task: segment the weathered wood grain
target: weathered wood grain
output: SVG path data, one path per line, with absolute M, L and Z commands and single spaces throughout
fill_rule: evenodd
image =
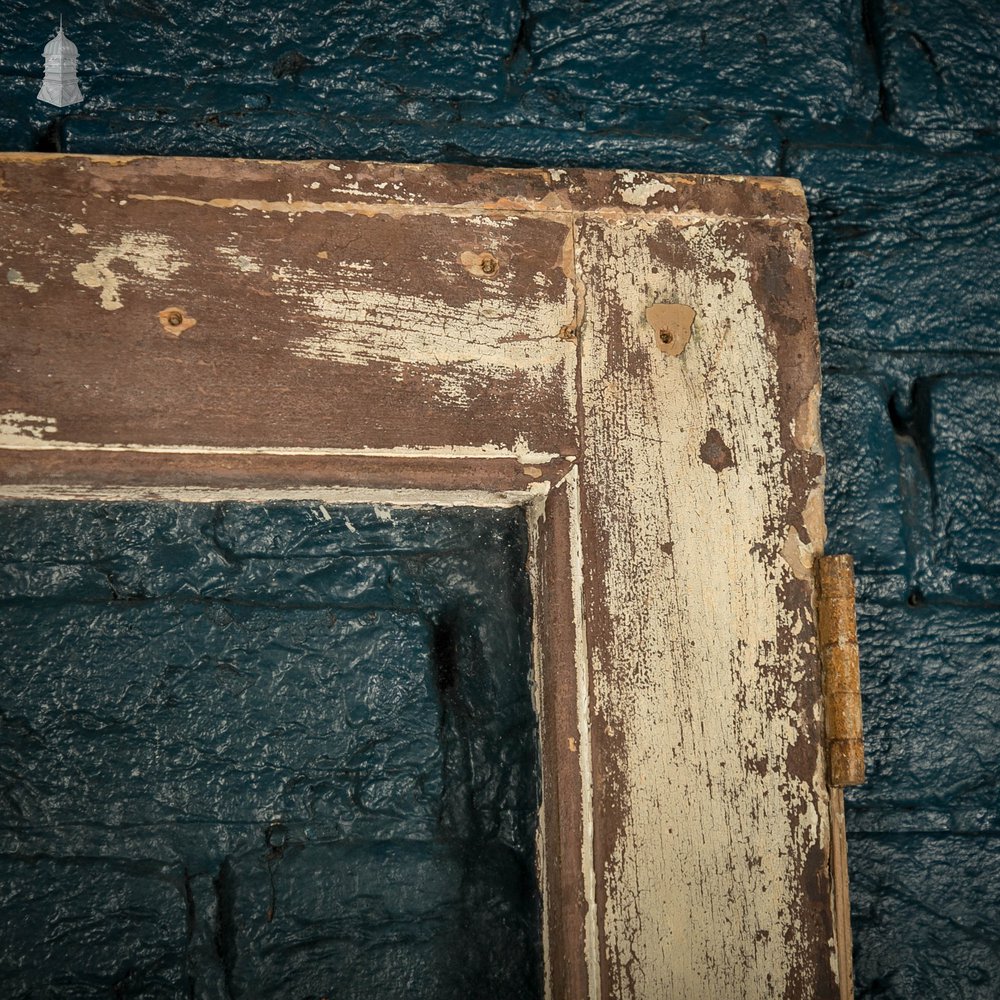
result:
M 848 854 L 843 787 L 830 787 L 831 875 L 833 884 L 834 926 L 840 990 L 840 1000 L 853 1000 L 855 994 L 853 966 L 853 938 L 850 915 L 850 893 L 848 873 Z
M 583 622 L 580 534 L 579 483 L 575 468 L 534 509 L 531 515 L 536 697 L 541 739 L 543 789 L 539 856 L 543 887 L 547 996 L 562 998 L 587 998 L 598 981 L 592 965 L 597 956 L 593 899 L 592 837 L 590 787 L 590 724 Z
M 566 453 L 575 441 L 575 344 L 566 337 L 576 314 L 570 223 L 567 218 L 482 210 L 455 214 L 438 209 L 399 215 L 390 204 L 364 211 L 315 197 L 311 181 L 270 185 L 267 200 L 253 183 L 244 191 L 239 174 L 225 182 L 217 175 L 206 180 L 228 196 L 212 200 L 202 184 L 184 196 L 150 192 L 145 161 L 87 168 L 84 163 L 57 157 L 50 168 L 16 158 L 0 161 L 0 219 L 6 280 L 0 283 L 0 353 L 8 435 L 21 433 L 23 447 L 58 442 L 279 447 L 454 447 L 492 445 L 525 452 Z M 495 255 L 496 271 L 486 275 L 477 264 L 483 252 Z M 182 318 L 175 327 L 161 317 L 173 310 Z M 527 443 L 519 436 L 529 428 L 536 439 Z
M 85 487 L 102 484 L 131 488 L 186 487 L 225 489 L 252 486 L 263 489 L 322 487 L 364 487 L 376 489 L 440 489 L 446 482 L 451 489 L 490 492 L 518 491 L 561 480 L 574 464 L 563 457 L 531 466 L 511 457 L 444 457 L 394 453 L 346 454 L 224 452 L 81 448 L 9 449 L 0 450 L 0 496 L 4 488 L 44 483 L 61 487 Z
M 136 198 L 274 211 L 282 214 L 326 211 L 418 213 L 443 209 L 452 214 L 513 211 L 519 213 L 596 212 L 614 214 L 688 213 L 745 218 L 782 218 L 806 220 L 807 215 L 799 183 L 786 178 L 651 173 L 637 170 L 533 169 L 485 168 L 453 164 L 401 164 L 351 161 L 277 161 L 188 157 L 95 156 L 0 152 L 0 167 L 43 167 L 56 192 L 91 190 Z
M 593 676 L 595 854 L 602 947 L 602 996 L 684 999 L 836 997 L 838 992 L 831 957 L 828 806 L 821 745 L 821 692 L 815 667 L 809 564 L 823 542 L 820 446 L 817 433 L 818 362 L 808 235 L 797 221 L 660 221 L 587 219 L 580 223 L 580 268 L 588 294 L 582 353 L 584 545 L 587 556 L 587 630 Z M 652 303 L 683 303 L 696 311 L 692 337 L 679 356 L 662 353 L 645 312 Z
M 794 181 L 643 174 L 631 171 L 487 170 L 472 167 L 3 155 L 0 162 L 0 495 L 189 497 L 286 495 L 416 503 L 521 503 L 532 524 L 537 678 L 544 775 L 540 864 L 545 882 L 547 995 L 560 1000 L 832 998 L 849 967 L 835 940 L 830 868 L 831 842 L 811 566 L 823 543 L 818 357 L 809 237 L 802 191 Z M 837 936 L 844 942 L 844 899 L 839 900 Z

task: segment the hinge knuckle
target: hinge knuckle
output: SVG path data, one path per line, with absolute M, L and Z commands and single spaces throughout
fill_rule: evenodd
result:
M 855 607 L 855 586 L 852 557 L 845 555 L 821 556 L 817 561 L 817 625 L 819 650 L 823 679 L 830 785 L 838 787 L 862 784 L 865 772 L 860 685 L 860 676 Z

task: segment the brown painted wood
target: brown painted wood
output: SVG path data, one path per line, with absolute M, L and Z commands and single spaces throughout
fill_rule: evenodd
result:
M 349 487 L 382 490 L 461 490 L 490 492 L 521 491 L 562 479 L 573 464 L 562 458 L 534 466 L 510 459 L 345 455 L 169 452 L 49 449 L 5 449 L 0 452 L 0 483 L 11 487 L 42 483 L 62 487 L 92 487 L 99 484 L 129 488 L 186 487 L 212 489 L 258 488 L 268 489 L 320 487 L 324 488 Z
M 0 159 L 0 226 L 5 234 L 4 265 L 21 279 L 0 283 L 0 314 L 10 318 L 2 327 L 0 389 L 11 410 L 28 413 L 41 409 L 51 422 L 48 440 L 96 443 L 338 448 L 498 446 L 554 454 L 573 450 L 575 344 L 559 335 L 576 313 L 568 218 L 489 211 L 450 213 L 438 207 L 403 215 L 387 204 L 378 211 L 360 211 L 330 191 L 318 202 L 308 176 L 271 178 L 264 193 L 254 177 L 244 186 L 240 171 L 194 183 L 184 196 L 151 190 L 145 161 L 92 169 L 70 158 L 38 160 Z M 485 253 L 495 253 L 496 272 L 483 274 L 477 261 Z
M 540 862 L 546 886 L 547 983 L 556 999 L 833 998 L 839 993 L 831 886 L 831 810 L 822 745 L 822 698 L 814 626 L 812 561 L 822 548 L 822 457 L 818 436 L 819 370 L 809 237 L 801 189 L 791 181 L 615 172 L 0 154 L 0 316 L 0 495 L 208 497 L 237 493 L 395 497 L 398 502 L 524 504 L 535 534 L 532 561 L 544 793 Z
M 536 546 L 536 577 L 534 616 L 537 641 L 536 666 L 543 761 L 543 843 L 544 887 L 548 898 L 558 903 L 547 907 L 547 929 L 551 996 L 565 998 L 588 996 L 588 973 L 584 943 L 586 939 L 587 895 L 584 879 L 584 809 L 580 757 L 583 742 L 579 722 L 576 632 L 582 608 L 578 605 L 582 595 L 574 593 L 572 566 L 573 513 L 571 492 L 576 486 L 575 479 L 571 485 L 564 481 L 547 498 Z
M 830 791 L 831 841 L 831 875 L 833 883 L 834 917 L 840 987 L 840 1000 L 854 1000 L 853 952 L 852 932 L 850 920 L 850 897 L 848 873 L 848 854 L 843 787 L 832 787 Z
M 0 164 L 7 168 L 42 166 L 57 192 L 92 190 L 134 198 L 174 198 L 187 203 L 243 199 L 286 212 L 290 193 L 297 211 L 322 211 L 335 206 L 349 206 L 355 211 L 420 211 L 445 208 L 450 213 L 478 214 L 484 211 L 555 214 L 559 212 L 617 214 L 691 213 L 742 218 L 785 218 L 806 221 L 807 214 L 799 185 L 782 178 L 656 173 L 632 170 L 534 169 L 485 168 L 453 164 L 399 164 L 358 161 L 281 161 L 171 157 L 61 155 L 14 152 L 0 154 Z M 18 190 L 13 180 L 7 190 Z

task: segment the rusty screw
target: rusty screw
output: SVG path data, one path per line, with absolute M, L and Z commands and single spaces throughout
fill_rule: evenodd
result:
M 672 343 L 674 338 L 672 333 L 666 330 L 662 330 L 659 334 L 660 341 L 664 344 L 668 345 Z
M 494 255 L 488 254 L 483 254 L 480 260 L 480 267 L 482 272 L 487 275 L 495 274 L 498 268 L 498 263 Z
M 184 319 L 183 315 L 180 311 L 174 310 L 168 314 L 167 319 L 170 326 L 176 327 L 182 325 Z

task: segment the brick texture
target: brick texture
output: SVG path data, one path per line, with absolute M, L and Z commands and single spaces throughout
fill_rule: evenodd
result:
M 397 511 L 298 504 L 130 504 L 0 503 L 0 718 L 0 795 L 4 824 L 0 995 L 7 997 L 229 998 L 331 996 L 346 1000 L 541 996 L 539 900 L 534 872 L 538 769 L 530 680 L 526 525 L 515 511 Z

